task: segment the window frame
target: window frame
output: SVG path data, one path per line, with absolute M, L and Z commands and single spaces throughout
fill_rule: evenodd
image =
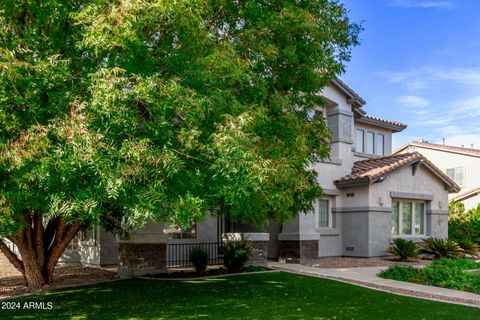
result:
M 392 209 L 390 213 L 390 223 L 391 225 L 390 230 L 390 234 L 392 238 L 416 238 L 423 237 L 427 236 L 426 205 L 427 207 L 426 201 L 421 200 L 409 199 L 392 199 L 392 203 L 391 207 Z M 404 233 L 403 226 L 403 205 L 406 203 L 411 203 L 412 207 L 410 222 L 411 226 L 410 227 L 411 234 Z M 416 208 L 417 204 L 423 204 L 423 228 L 422 233 L 415 234 Z M 398 234 L 392 234 L 392 218 L 393 212 L 394 202 L 398 202 L 398 217 L 397 226 Z
M 371 131 L 366 131 L 366 139 L 364 139 L 365 143 L 365 149 L 364 153 L 366 154 L 373 155 L 375 154 L 375 132 Z M 372 138 L 371 143 L 372 141 L 371 148 L 371 153 L 369 149 L 370 146 L 369 141 L 369 137 L 371 137 Z
M 328 197 L 325 197 L 321 198 L 316 201 L 314 210 L 315 214 L 315 226 L 317 231 L 324 230 L 329 230 L 336 229 L 336 224 L 335 217 L 332 211 L 333 205 L 333 198 Z M 321 219 L 320 218 L 320 202 L 322 201 L 326 201 L 327 203 L 327 212 L 328 226 L 320 226 Z
M 466 168 L 465 166 L 462 166 L 458 167 L 446 168 L 445 173 L 456 183 L 461 187 L 465 187 L 466 185 Z M 455 179 L 457 174 L 457 170 L 461 171 L 461 172 L 463 176 L 463 183 L 460 183 Z M 449 170 L 453 170 L 453 177 L 451 177 L 448 173 Z
M 376 134 L 375 142 L 374 155 L 380 156 L 384 156 L 385 154 L 385 134 L 379 133 Z M 378 152 L 378 145 L 379 139 L 377 139 L 381 136 L 382 138 L 382 142 L 381 147 L 382 145 L 382 150 L 381 154 L 379 153 Z
M 365 130 L 357 128 L 355 130 L 355 151 L 360 153 L 364 153 L 365 149 Z M 358 137 L 358 133 L 360 133 L 361 131 L 361 144 L 360 143 L 359 145 Z M 360 145 L 361 145 L 361 150 L 360 151 L 357 147 Z

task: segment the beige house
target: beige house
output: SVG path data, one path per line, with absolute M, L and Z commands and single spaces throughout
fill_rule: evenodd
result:
M 467 210 L 477 207 L 480 203 L 480 149 L 458 147 L 441 144 L 437 144 L 425 142 L 412 141 L 395 151 L 395 153 L 418 152 L 426 157 L 459 185 L 461 189 L 459 193 L 453 193 L 449 195 L 449 200 L 456 200 L 462 202 Z

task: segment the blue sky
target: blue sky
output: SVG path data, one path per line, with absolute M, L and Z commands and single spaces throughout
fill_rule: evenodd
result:
M 362 23 L 365 30 L 361 33 L 362 44 L 352 50 L 352 60 L 348 63 L 346 73 L 340 77 L 361 96 L 367 101 L 365 109 L 370 115 L 403 122 L 408 125 L 407 129 L 394 135 L 393 148 L 399 147 L 410 140 L 425 140 L 440 144 L 445 137 L 447 144 L 452 145 L 480 148 L 480 0 L 343 0 L 353 21 Z

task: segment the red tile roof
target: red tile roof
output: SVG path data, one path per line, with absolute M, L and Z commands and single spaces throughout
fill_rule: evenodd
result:
M 456 192 L 460 190 L 459 186 L 438 168 L 426 158 L 417 152 L 391 155 L 379 158 L 374 158 L 355 162 L 351 173 L 335 181 L 336 184 L 341 185 L 346 185 L 353 184 L 356 182 L 372 183 L 377 181 L 385 175 L 401 167 L 418 162 L 420 162 L 424 165 L 438 177 L 446 183 L 451 191 Z
M 446 145 L 440 144 L 436 144 L 427 142 L 411 141 L 405 146 L 400 149 L 400 150 L 405 148 L 409 146 L 416 146 L 439 150 L 456 153 L 457 153 L 479 157 L 480 157 L 480 149 L 476 149 L 460 147 Z
M 333 85 L 334 84 L 341 89 L 348 92 L 351 96 L 357 99 L 358 99 L 359 103 L 362 105 L 366 104 L 365 100 L 357 93 L 352 89 L 345 83 L 341 80 L 338 78 L 336 78 L 332 80 Z
M 391 120 L 381 119 L 376 117 L 368 116 L 370 115 L 365 115 L 364 118 L 370 119 L 385 123 L 401 127 L 407 127 L 407 125 L 403 123 Z

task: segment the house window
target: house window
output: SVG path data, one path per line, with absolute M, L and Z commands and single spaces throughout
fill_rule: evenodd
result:
M 355 149 L 356 147 L 356 152 L 364 153 L 364 131 L 359 129 L 357 129 L 356 132 L 356 144 Z
M 383 134 L 377 134 L 376 140 L 375 153 L 376 155 L 383 156 L 384 154 L 384 142 L 385 138 Z
M 177 226 L 169 226 L 168 228 L 164 228 L 164 233 L 168 235 L 170 240 L 171 239 L 195 239 L 196 237 L 196 223 L 194 222 L 189 228 L 185 229 L 183 229 Z
M 425 235 L 425 203 L 420 201 L 406 200 L 402 201 L 396 200 L 392 200 L 391 227 L 391 234 L 395 236 L 398 235 L 412 236 L 421 235 Z
M 316 219 L 318 228 L 324 229 L 325 228 L 334 228 L 336 227 L 335 216 L 332 212 L 332 203 L 330 199 L 321 199 L 317 202 L 318 206 L 317 217 Z
M 366 146 L 366 153 L 369 154 L 374 154 L 374 134 L 375 133 L 367 131 Z
M 457 167 L 455 168 L 450 168 L 446 170 L 446 174 L 460 186 L 465 186 L 465 167 Z

